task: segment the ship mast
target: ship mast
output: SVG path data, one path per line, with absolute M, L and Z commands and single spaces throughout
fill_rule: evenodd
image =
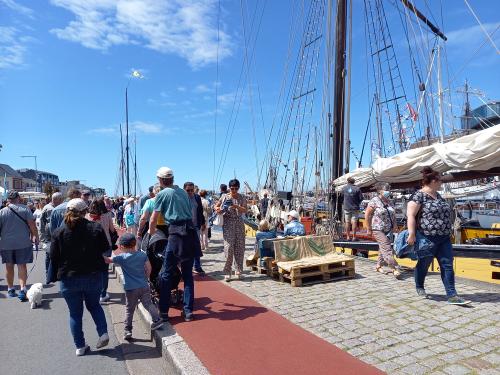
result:
M 125 178 L 124 174 L 125 172 L 124 163 L 123 144 L 123 139 L 122 124 L 120 123 L 120 146 L 121 151 L 120 156 L 121 156 L 120 161 L 121 183 L 122 181 L 122 196 L 125 196 Z
M 346 44 L 346 18 L 347 0 L 337 0 L 336 22 L 335 35 L 335 64 L 334 77 L 333 126 L 332 149 L 332 181 L 343 175 L 344 159 L 344 117 L 345 83 Z M 340 201 L 333 193 L 332 210 L 333 215 L 340 213 Z
M 129 155 L 129 133 L 128 112 L 128 85 L 127 85 L 125 93 L 125 97 L 126 117 L 126 168 L 127 190 L 127 194 L 130 195 L 130 182 Z

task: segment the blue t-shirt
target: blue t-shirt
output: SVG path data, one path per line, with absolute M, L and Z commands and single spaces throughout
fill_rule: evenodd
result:
M 187 193 L 176 185 L 174 185 L 170 188 L 166 188 L 160 191 L 155 198 L 155 203 L 154 210 L 162 213 L 165 219 L 168 224 L 181 221 L 192 220 L 192 215 L 191 204 Z
M 120 265 L 123 271 L 124 277 L 124 290 L 130 290 L 147 287 L 148 285 L 147 281 L 144 267 L 147 260 L 147 254 L 141 251 L 136 251 L 131 253 L 123 253 L 113 256 L 113 263 Z
M 64 224 L 64 215 L 66 211 L 67 207 L 68 201 L 62 203 L 53 209 L 50 218 L 50 232 L 53 233 L 60 227 Z

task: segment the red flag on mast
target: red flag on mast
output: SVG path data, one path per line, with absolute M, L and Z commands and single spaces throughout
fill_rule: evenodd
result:
M 407 107 L 410 113 L 410 116 L 413 121 L 417 121 L 418 117 L 418 114 L 410 104 L 411 103 L 407 103 Z

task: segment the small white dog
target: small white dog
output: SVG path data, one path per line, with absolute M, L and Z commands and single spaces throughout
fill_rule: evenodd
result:
M 27 293 L 28 301 L 29 299 L 31 309 L 33 309 L 39 306 L 41 306 L 43 291 L 43 284 L 41 283 L 34 283 L 30 288 Z

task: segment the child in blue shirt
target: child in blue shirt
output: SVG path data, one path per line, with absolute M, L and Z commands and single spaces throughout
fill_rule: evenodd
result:
M 136 250 L 136 239 L 134 235 L 130 233 L 124 233 L 118 241 L 119 249 L 113 252 L 112 258 L 105 257 L 106 263 L 114 263 L 120 265 L 122 269 L 124 277 L 124 286 L 126 298 L 126 315 L 124 339 L 129 341 L 132 337 L 132 326 L 133 316 L 139 300 L 150 314 L 152 318 L 151 330 L 155 330 L 161 327 L 163 323 L 159 316 L 158 310 L 152 302 L 150 289 L 147 280 L 151 271 L 151 265 L 147 257 L 146 253 Z

